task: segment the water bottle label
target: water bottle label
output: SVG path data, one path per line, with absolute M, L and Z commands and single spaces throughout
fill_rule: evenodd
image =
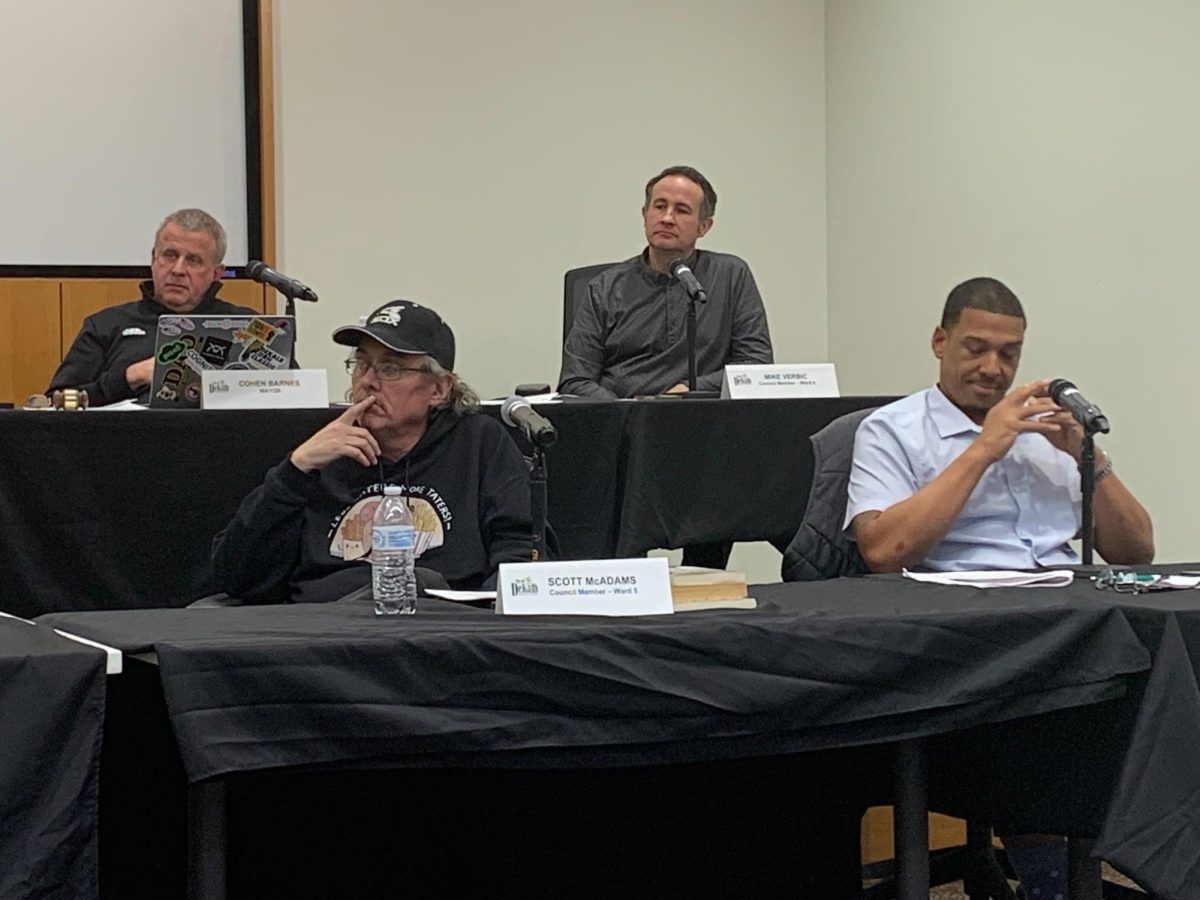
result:
M 411 550 L 414 546 L 414 530 L 412 526 L 397 525 L 385 526 L 375 525 L 372 529 L 372 550 L 394 551 Z

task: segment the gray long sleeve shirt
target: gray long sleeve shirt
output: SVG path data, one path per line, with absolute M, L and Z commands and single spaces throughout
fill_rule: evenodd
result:
M 686 327 L 688 299 L 684 286 L 673 277 L 650 268 L 644 253 L 604 271 L 588 284 L 587 295 L 577 310 L 564 347 L 558 391 L 583 396 L 622 398 L 659 393 L 687 380 L 688 366 Z M 707 301 L 697 307 L 697 389 L 719 390 L 725 364 L 772 363 L 773 357 L 765 310 L 748 264 L 736 256 L 697 250 L 692 259 L 692 270 L 707 292 Z

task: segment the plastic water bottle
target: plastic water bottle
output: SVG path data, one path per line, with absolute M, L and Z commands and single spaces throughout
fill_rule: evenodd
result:
M 372 592 L 376 615 L 413 614 L 416 610 L 416 589 L 414 546 L 414 530 L 411 516 L 401 486 L 387 485 L 384 489 L 384 497 L 375 512 L 372 527 L 372 549 L 370 558 L 372 569 Z

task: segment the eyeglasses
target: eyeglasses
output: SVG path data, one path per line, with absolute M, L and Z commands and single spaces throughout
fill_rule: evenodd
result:
M 366 374 L 368 370 L 373 369 L 380 380 L 385 381 L 397 381 L 409 372 L 423 373 L 425 369 L 418 367 L 409 367 L 392 360 L 383 360 L 373 363 L 365 358 L 355 357 L 346 360 L 346 370 L 349 375 L 361 377 Z
M 1162 577 L 1154 574 L 1142 574 L 1129 570 L 1116 570 L 1106 567 L 1100 570 L 1094 577 L 1096 589 L 1110 589 L 1118 593 L 1128 593 L 1135 594 L 1151 590 Z

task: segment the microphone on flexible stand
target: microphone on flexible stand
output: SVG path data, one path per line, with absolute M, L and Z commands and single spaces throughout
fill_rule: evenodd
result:
M 669 273 L 683 284 L 690 297 L 702 303 L 708 298 L 706 292 L 685 260 L 677 259 L 668 264 Z
M 557 433 L 552 423 L 535 411 L 523 396 L 511 396 L 502 403 L 500 411 L 502 420 L 508 426 L 522 431 L 528 437 L 533 449 L 530 471 L 530 504 L 532 531 L 531 538 L 531 554 L 534 561 L 548 559 L 547 528 L 548 506 L 548 472 L 546 458 L 547 449 L 556 441 Z
M 295 320 L 295 299 L 301 299 L 310 302 L 316 302 L 318 298 L 316 293 L 306 285 L 299 281 L 274 270 L 258 260 L 251 260 L 246 267 L 246 272 L 252 280 L 272 287 L 285 297 L 285 314 Z M 296 353 L 296 343 L 294 339 L 289 366 L 292 370 L 297 368 Z
M 1110 426 L 1107 418 L 1097 406 L 1086 399 L 1072 382 L 1060 378 L 1051 381 L 1048 391 L 1051 398 L 1055 403 L 1070 412 L 1089 434 L 1110 432 Z
M 312 289 L 298 280 L 285 275 L 265 265 L 261 260 L 251 260 L 246 267 L 246 272 L 252 280 L 272 287 L 289 299 L 299 299 L 311 302 L 317 302 L 318 296 Z
M 1083 428 L 1084 433 L 1079 462 L 1081 501 L 1081 534 L 1082 538 L 1081 559 L 1084 565 L 1093 565 L 1094 532 L 1095 452 L 1093 436 L 1097 433 L 1109 433 L 1110 427 L 1109 422 L 1099 408 L 1085 399 L 1073 383 L 1061 378 L 1052 381 L 1048 389 L 1049 395 L 1054 402 L 1071 413 Z
M 511 396 L 502 403 L 500 412 L 503 422 L 510 427 L 521 430 L 536 447 L 547 447 L 554 443 L 557 438 L 556 429 L 551 422 L 534 410 L 526 398 L 519 396 Z
M 682 283 L 689 296 L 688 311 L 686 322 L 686 329 L 688 360 L 688 394 L 696 395 L 697 389 L 696 332 L 696 304 L 705 302 L 707 298 L 705 291 L 687 263 L 684 259 L 677 259 L 667 264 L 671 275 Z

